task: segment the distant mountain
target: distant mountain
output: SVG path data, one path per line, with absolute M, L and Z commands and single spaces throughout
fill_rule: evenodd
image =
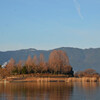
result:
M 82 70 L 89 68 L 92 68 L 98 70 L 96 71 L 100 73 L 100 48 L 96 48 L 84 49 L 75 48 L 67 47 L 60 47 L 62 48 L 58 48 L 54 50 L 62 50 L 66 52 L 69 58 L 70 62 L 70 63 L 74 69 L 75 71 Z M 39 56 L 41 53 L 44 54 L 46 62 L 48 59 L 49 55 L 52 50 L 38 50 L 31 48 L 29 49 L 25 49 L 13 51 L 0 52 L 0 64 L 2 64 L 7 61 L 11 58 L 13 58 L 17 61 L 22 60 L 26 60 L 29 54 L 32 58 L 35 54 L 36 55 Z

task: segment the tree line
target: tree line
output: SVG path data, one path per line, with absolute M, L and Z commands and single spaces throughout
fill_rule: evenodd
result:
M 95 71 L 97 70 L 91 69 L 85 69 L 84 71 L 80 71 L 76 72 L 74 76 L 77 77 L 100 77 L 100 74 Z
M 46 62 L 43 54 L 39 54 L 41 55 L 38 57 L 35 55 L 33 58 L 29 55 L 26 61 L 21 61 L 20 59 L 20 61 L 16 63 L 14 59 L 12 57 L 6 66 L 4 67 L 6 68 L 0 68 L 0 76 L 3 77 L 9 76 L 12 75 L 27 74 L 35 73 L 39 73 L 46 74 L 44 73 L 57 74 L 63 74 L 71 76 L 73 76 L 73 70 L 69 62 L 69 60 L 67 54 L 63 51 L 59 50 L 55 50 L 50 53 L 48 61 Z

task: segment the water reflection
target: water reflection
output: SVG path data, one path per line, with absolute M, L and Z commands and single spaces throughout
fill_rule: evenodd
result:
M 75 84 L 78 88 L 82 89 L 86 92 L 98 90 L 96 89 L 99 88 L 100 84 L 95 82 L 85 82 L 83 83 L 75 83 Z
M 30 82 L 31 83 L 7 83 L 6 85 L 4 84 L 0 84 L 0 100 L 70 100 L 70 97 L 73 93 L 73 84 L 71 83 L 66 83 L 62 82 L 58 83 L 57 82 L 39 83 L 41 82 L 37 83 L 39 82 L 34 83 Z
M 50 82 L 46 83 L 38 82 L 34 83 L 36 82 L 28 82 L 30 83 L 26 82 L 28 83 L 14 83 L 0 84 L 0 100 L 99 100 L 100 98 L 100 84 L 98 83 L 93 82 L 93 83 L 86 82 L 84 83 L 72 83 L 56 82 Z
M 100 96 L 99 93 L 100 95 L 100 83 L 92 82 L 85 82 L 83 83 L 74 83 L 74 92 L 72 97 L 71 100 L 99 100 Z

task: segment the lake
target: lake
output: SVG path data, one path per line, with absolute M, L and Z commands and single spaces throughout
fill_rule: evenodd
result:
M 100 84 L 95 82 L 91 83 L 88 82 L 84 83 L 73 83 L 57 82 L 28 82 L 24 83 L 9 83 L 3 84 L 5 83 L 0 83 L 0 100 L 100 100 Z

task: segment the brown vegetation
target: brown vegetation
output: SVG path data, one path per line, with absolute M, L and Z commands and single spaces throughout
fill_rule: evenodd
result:
M 79 71 L 75 73 L 75 77 L 98 77 L 99 79 L 100 75 L 95 71 L 97 70 L 91 69 L 87 69 L 83 71 Z
M 42 73 L 40 74 L 44 73 L 43 74 L 47 73 L 52 74 L 64 74 L 69 76 L 73 76 L 73 71 L 71 66 L 70 66 L 68 57 L 65 52 L 64 52 L 60 50 L 56 50 L 52 51 L 49 57 L 49 58 L 48 62 L 45 62 L 44 57 L 43 53 L 42 55 L 41 53 L 39 58 L 35 55 L 32 59 L 30 55 L 28 57 L 26 61 L 20 61 L 17 63 L 15 63 L 15 61 L 12 57 L 9 62 L 6 66 L 5 68 L 0 68 L 0 76 L 4 78 L 4 77 L 12 75 L 28 74 L 34 74 L 38 73 L 38 74 Z

